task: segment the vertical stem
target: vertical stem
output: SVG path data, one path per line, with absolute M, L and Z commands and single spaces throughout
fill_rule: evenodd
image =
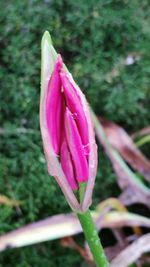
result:
M 95 263 L 97 267 L 108 267 L 109 265 L 102 246 L 98 235 L 97 230 L 93 221 L 89 210 L 83 213 L 77 213 L 80 223 L 83 229 L 84 234 L 89 246 L 94 259 Z
M 80 204 L 82 204 L 84 199 L 85 192 L 87 183 L 85 182 L 81 182 L 83 183 L 79 183 L 79 196 Z

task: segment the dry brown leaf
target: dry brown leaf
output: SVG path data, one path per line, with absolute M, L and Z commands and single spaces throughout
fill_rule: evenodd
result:
M 146 255 L 142 255 L 138 261 L 136 262 L 140 265 L 137 265 L 137 267 L 150 266 L 150 256 Z
M 143 216 L 132 213 L 126 212 L 110 211 L 112 212 L 107 213 L 103 218 L 103 219 L 100 224 L 98 228 L 116 228 L 128 226 L 130 227 L 133 226 L 141 226 L 150 228 L 150 219 Z
M 140 151 L 136 146 L 129 135 L 128 135 L 124 129 L 114 123 L 110 122 L 100 118 L 100 121 L 104 129 L 108 139 L 110 143 L 121 155 L 134 169 L 138 171 L 149 181 L 150 181 L 150 162 Z
M 111 161 L 113 168 L 115 171 L 117 175 L 118 179 L 118 183 L 122 190 L 127 192 L 131 192 L 133 197 L 135 198 L 131 200 L 135 202 L 133 203 L 143 203 L 149 207 L 150 207 L 150 192 L 149 188 L 142 183 L 136 175 L 128 166 L 122 158 L 120 154 L 110 143 L 103 128 L 103 127 L 97 118 L 95 114 L 94 114 L 91 109 L 91 113 L 93 120 L 97 137 L 100 143 L 103 147 L 107 155 Z
M 0 251 L 2 251 L 8 248 L 15 247 L 20 247 L 28 245 L 33 244 L 39 243 L 44 241 L 57 239 L 68 236 L 74 235 L 82 232 L 82 230 L 79 222 L 75 216 L 75 215 L 71 214 L 67 214 L 67 215 L 62 214 L 60 215 L 56 215 L 40 221 L 33 223 L 27 225 L 19 228 L 20 229 L 15 230 L 1 236 L 0 237 Z
M 20 201 L 14 200 L 9 198 L 4 195 L 1 195 L 0 193 L 0 204 L 2 204 L 10 206 L 17 206 L 23 203 L 24 202 Z
M 87 249 L 83 248 L 77 244 L 73 238 L 71 237 L 64 237 L 66 238 L 62 238 L 60 241 L 62 246 L 64 247 L 68 247 L 75 250 L 87 261 L 92 261 L 92 260 L 89 256 L 89 255 L 86 250 Z
M 119 198 L 121 202 L 125 205 L 130 205 L 136 203 L 142 203 L 149 207 L 150 207 L 150 190 L 141 183 L 140 182 L 133 172 L 128 168 L 126 164 L 122 161 L 122 164 L 119 164 L 119 161 L 113 156 L 115 155 L 110 155 L 110 158 L 114 169 L 118 177 L 118 182 L 119 186 L 123 189 L 123 192 Z
M 115 198 L 111 197 L 113 198 L 109 198 L 99 203 L 96 208 L 97 211 L 100 211 L 101 214 L 105 209 L 109 211 L 112 209 L 113 210 L 119 211 L 121 212 L 128 213 L 128 210 L 119 199 Z M 141 229 L 138 227 L 133 227 L 133 232 L 137 235 L 141 235 L 142 233 Z
M 146 234 L 135 241 L 121 252 L 118 256 L 111 261 L 110 267 L 127 267 L 131 264 L 137 261 L 141 256 L 141 255 L 150 251 L 150 234 Z
M 132 134 L 131 137 L 134 139 L 141 136 L 150 134 L 150 126 L 146 127 L 140 130 L 139 131 Z
M 27 225 L 16 230 L 10 232 L 1 236 L 0 237 L 0 252 L 8 248 L 19 247 L 42 242 L 50 240 L 58 239 L 69 236 L 75 235 L 82 232 L 80 224 L 77 218 L 74 214 L 63 214 L 59 215 L 56 215 L 40 221 Z M 93 218 L 98 228 L 98 229 L 105 228 L 114 228 L 128 226 L 139 226 L 150 227 L 150 219 L 135 214 L 127 213 L 114 212 L 110 212 L 101 218 L 101 214 L 97 212 L 92 212 Z
M 109 260 L 109 262 L 117 256 L 122 250 L 126 248 L 126 245 L 121 245 L 118 243 L 117 242 L 114 246 L 110 246 L 105 249 L 105 251 L 106 255 Z

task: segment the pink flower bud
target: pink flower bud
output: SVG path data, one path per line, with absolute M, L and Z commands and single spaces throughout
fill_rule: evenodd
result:
M 75 168 L 75 173 L 77 182 L 81 183 L 82 182 L 87 182 L 88 178 L 88 166 L 87 159 L 84 153 L 84 150 L 80 135 L 75 121 L 73 116 L 69 110 L 70 109 L 66 108 L 65 121 L 65 128 L 66 138 L 72 157 Z
M 54 150 L 56 154 L 59 154 L 60 150 L 61 130 L 60 132 L 61 127 L 62 119 L 61 121 L 62 109 L 62 103 L 63 99 L 62 98 L 61 87 L 60 70 L 62 67 L 62 61 L 60 56 L 58 56 L 58 58 L 54 68 L 54 70 L 51 76 L 50 80 L 48 84 L 48 88 L 46 102 L 46 111 L 47 125 L 49 133 L 50 133 L 53 146 Z
M 69 184 L 71 186 L 72 190 L 76 190 L 78 189 L 78 185 L 76 180 L 75 177 L 74 171 L 74 167 L 71 157 L 71 155 L 68 148 L 66 141 L 64 141 L 61 147 L 61 151 L 60 158 L 62 168 L 65 174 Z
M 69 74 L 68 74 L 64 71 L 60 73 L 61 77 L 63 88 L 67 106 L 69 106 L 68 107 L 72 114 L 73 113 L 79 130 L 82 141 L 82 142 L 85 147 L 88 146 L 88 138 L 89 140 L 88 133 L 88 127 L 87 122 L 83 108 L 80 97 L 77 93 L 76 89 L 71 82 L 71 77 L 69 77 Z
M 51 43 L 50 35 L 47 31 L 42 38 L 42 64 L 40 114 L 40 123 L 44 149 L 48 167 L 49 174 L 55 177 L 71 207 L 77 211 L 85 211 L 91 203 L 93 189 L 96 175 L 97 163 L 97 147 L 95 143 L 95 137 L 89 109 L 85 97 L 75 82 L 63 63 L 61 57 L 56 52 Z M 84 198 L 82 204 L 76 196 L 73 191 L 78 189 L 83 181 L 87 183 Z

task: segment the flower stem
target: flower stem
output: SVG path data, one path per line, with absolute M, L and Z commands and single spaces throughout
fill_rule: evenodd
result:
M 82 204 L 84 199 L 85 192 L 87 183 L 85 182 L 81 183 L 79 183 L 79 198 L 80 204 Z
M 78 218 L 83 229 L 84 234 L 89 246 L 94 259 L 95 263 L 97 267 L 108 267 L 109 265 L 102 246 L 98 235 L 97 230 L 93 221 L 92 218 L 91 214 L 89 210 L 85 211 L 87 212 L 79 213 L 77 213 Z

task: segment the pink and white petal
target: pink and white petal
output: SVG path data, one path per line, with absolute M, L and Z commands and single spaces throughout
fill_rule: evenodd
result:
M 67 105 L 69 109 L 74 115 L 77 125 L 79 130 L 83 145 L 86 147 L 88 144 L 88 127 L 87 122 L 81 102 L 80 98 L 75 89 L 70 81 L 69 76 L 65 71 L 62 71 L 60 74 L 65 97 Z
M 48 167 L 48 170 L 50 175 L 54 176 L 65 196 L 69 204 L 73 210 L 80 211 L 81 209 L 80 203 L 79 203 L 70 187 L 59 162 L 58 158 L 54 152 L 50 136 L 48 131 L 46 119 L 46 97 L 49 79 L 54 69 L 54 65 L 56 61 L 57 57 L 57 54 L 55 50 L 52 45 L 50 36 L 48 32 L 45 32 L 45 33 L 42 39 L 42 59 L 41 80 L 41 89 L 40 110 L 40 124 L 43 142 L 43 145 L 46 158 Z
M 97 146 L 95 141 L 95 137 L 93 121 L 92 121 L 90 108 L 88 104 L 84 95 L 78 86 L 73 79 L 71 73 L 69 76 L 70 80 L 77 92 L 81 100 L 83 108 L 87 121 L 88 125 L 89 143 L 89 147 L 90 151 L 88 159 L 89 175 L 87 184 L 84 198 L 82 206 L 82 210 L 84 211 L 88 209 L 92 202 L 92 194 L 95 182 L 96 177 L 98 160 L 97 155 Z
M 73 161 L 72 163 L 71 155 L 68 149 L 68 147 L 66 141 L 64 141 L 61 147 L 61 151 L 60 158 L 62 168 L 65 174 L 69 184 L 71 186 L 72 190 L 76 190 L 78 189 L 78 185 L 76 179 L 75 180 L 74 170 Z
M 68 108 L 66 108 L 65 119 L 65 130 L 67 143 L 72 157 L 75 169 L 76 179 L 79 183 L 83 182 L 87 182 L 88 178 L 88 165 L 86 156 L 85 156 L 83 147 L 80 135 L 76 124 L 71 112 L 70 112 Z
M 46 111 L 47 125 L 52 142 L 54 150 L 57 155 L 59 155 L 60 151 L 61 131 L 60 132 L 61 124 L 62 107 L 63 101 L 63 96 L 61 91 L 61 87 L 60 70 L 62 66 L 62 62 L 61 57 L 58 56 L 54 67 L 54 71 L 53 71 L 49 82 L 48 85 L 46 100 Z

